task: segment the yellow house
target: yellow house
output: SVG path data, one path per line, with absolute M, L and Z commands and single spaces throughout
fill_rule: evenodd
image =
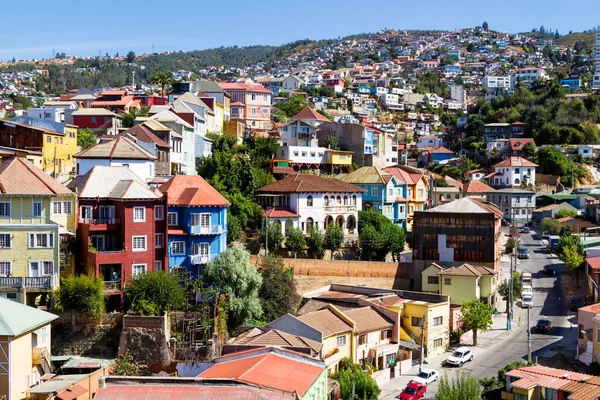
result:
M 438 269 L 438 267 L 433 265 L 427 268 L 423 272 L 423 280 L 426 276 L 429 281 L 430 270 L 437 270 L 437 274 L 439 278 L 439 288 L 437 293 L 449 296 L 452 304 L 460 305 L 465 302 L 471 301 L 477 299 L 493 305 L 495 301 L 495 295 L 497 288 L 497 272 L 487 267 L 481 266 L 475 266 L 468 264 L 464 264 L 457 267 Z M 425 292 L 425 284 L 423 289 Z M 429 283 L 426 288 L 429 288 Z
M 70 244 L 75 233 L 76 201 L 75 194 L 23 158 L 12 158 L 0 165 L 0 296 L 33 305 L 40 294 L 47 294 L 59 285 L 59 273 L 72 271 L 74 259 L 70 255 Z
M 224 130 L 224 116 L 225 114 L 224 105 L 220 103 L 215 101 L 215 125 L 216 133 L 222 134 Z
M 51 340 L 51 334 L 50 323 L 58 316 L 0 297 L 0 398 L 8 400 L 18 400 L 26 398 L 26 392 L 30 387 L 39 383 L 41 375 L 53 372 L 52 362 L 50 358 Z
M 325 151 L 326 159 L 327 169 L 333 173 L 336 169 L 340 171 L 348 171 L 349 173 L 352 163 L 352 158 L 353 152 L 328 149 Z

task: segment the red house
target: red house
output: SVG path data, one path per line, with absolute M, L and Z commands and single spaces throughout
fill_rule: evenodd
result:
M 117 306 L 124 286 L 135 274 L 164 270 L 169 266 L 166 261 L 165 240 L 166 227 L 163 195 L 150 189 L 139 177 L 126 167 L 95 166 L 86 174 L 75 178 L 68 186 L 72 190 L 77 192 L 79 200 L 76 269 L 77 273 L 94 274 L 104 279 L 109 295 L 118 295 L 111 299 L 113 307 Z
M 141 106 L 144 107 L 150 107 L 154 105 L 169 105 L 169 102 L 167 98 L 159 96 L 143 95 L 135 95 L 133 99 L 139 101 Z
M 100 135 L 105 134 L 115 134 L 120 121 L 115 113 L 109 110 L 101 108 L 80 108 L 80 109 L 72 113 L 73 120 L 73 124 L 82 129 L 89 129 Z

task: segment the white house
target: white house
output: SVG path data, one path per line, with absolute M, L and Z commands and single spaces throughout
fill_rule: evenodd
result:
M 399 101 L 399 94 L 387 93 L 380 97 L 381 104 L 386 108 L 390 110 L 402 110 L 404 109 L 403 105 Z
M 265 210 L 263 217 L 269 220 L 281 224 L 282 233 L 287 233 L 291 227 L 300 227 L 305 234 L 310 234 L 311 226 L 318 226 L 323 232 L 329 224 L 335 223 L 342 227 L 345 235 L 358 235 L 358 210 L 362 210 L 362 194 L 364 190 L 354 185 L 332 178 L 325 178 L 311 174 L 295 174 L 268 185 L 262 187 L 257 190 L 258 201 Z
M 443 98 L 434 93 L 428 93 L 423 96 L 423 98 L 425 105 L 431 106 L 433 108 L 439 108 L 443 106 Z
M 485 76 L 482 80 L 482 89 L 510 89 L 511 85 L 511 80 L 509 76 Z
M 302 79 L 297 76 L 293 75 L 289 75 L 289 76 L 282 80 L 281 83 L 281 87 L 288 90 L 294 90 L 292 91 L 300 90 L 303 86 L 307 85 L 306 84 Z
M 484 178 L 487 174 L 487 170 L 482 168 L 478 169 L 472 170 L 466 172 L 465 175 L 467 181 L 480 181 L 484 179 Z
M 419 149 L 423 149 L 427 148 L 432 147 L 435 149 L 439 148 L 439 147 L 443 146 L 443 141 L 441 137 L 440 136 L 426 135 L 422 135 L 424 136 L 419 136 L 419 138 L 417 144 L 417 148 Z
M 535 177 L 537 164 L 534 163 L 521 157 L 509 157 L 504 160 L 494 165 L 493 166 L 495 172 L 488 176 L 489 184 L 494 187 L 504 187 L 528 185 L 535 186 Z
M 594 158 L 600 149 L 600 145 L 580 145 L 578 148 L 578 154 L 584 158 Z
M 115 139 L 104 142 L 91 147 L 80 152 L 73 157 L 76 159 L 76 171 L 77 175 L 83 175 L 90 171 L 94 166 L 126 166 L 140 178 L 145 181 L 155 177 L 155 163 L 156 157 L 134 142 L 135 141 L 123 136 L 115 136 Z
M 543 68 L 522 68 L 514 71 L 510 74 L 511 84 L 511 89 L 515 88 L 518 82 L 522 83 L 527 87 L 531 87 L 532 83 L 537 80 L 548 80 L 549 78 L 547 74 Z

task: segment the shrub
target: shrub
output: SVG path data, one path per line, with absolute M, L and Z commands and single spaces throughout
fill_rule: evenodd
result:
M 126 286 L 125 291 L 126 309 L 132 314 L 148 316 L 158 316 L 168 309 L 179 309 L 185 306 L 186 302 L 185 291 L 180 282 L 179 276 L 174 273 L 166 273 L 162 271 L 146 273 L 134 276 L 131 282 Z
M 57 308 L 63 310 L 76 310 L 91 318 L 97 318 L 101 317 L 105 310 L 105 297 L 106 297 L 104 284 L 101 278 L 87 275 L 71 276 L 61 279 L 61 285 L 57 293 Z

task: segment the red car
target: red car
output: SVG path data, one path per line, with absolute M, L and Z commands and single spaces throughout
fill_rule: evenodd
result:
M 422 398 L 426 394 L 427 386 L 422 384 L 411 382 L 407 386 L 397 397 L 398 399 L 409 400 L 418 400 Z

